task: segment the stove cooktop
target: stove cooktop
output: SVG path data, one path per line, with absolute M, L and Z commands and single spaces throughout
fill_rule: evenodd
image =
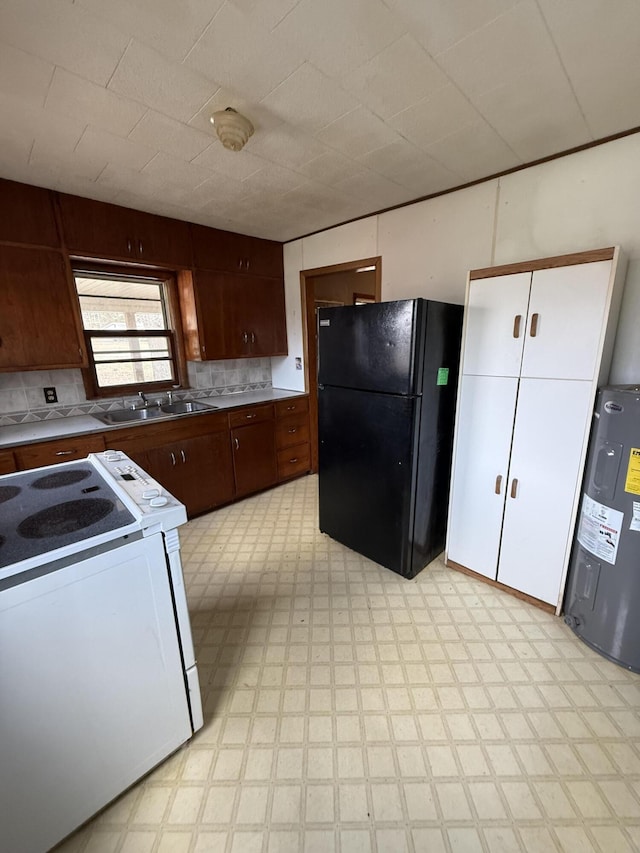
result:
M 135 522 L 135 518 L 93 465 L 85 460 L 64 464 L 51 469 L 38 469 L 0 477 L 0 568 L 116 530 Z

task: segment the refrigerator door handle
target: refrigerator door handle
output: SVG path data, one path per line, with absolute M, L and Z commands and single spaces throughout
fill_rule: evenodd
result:
M 501 490 L 503 476 L 500 473 L 496 478 L 495 485 L 495 494 L 500 496 Z
M 514 478 L 512 481 L 510 495 L 513 500 L 517 497 L 518 479 Z
M 522 315 L 519 314 L 514 317 L 513 332 L 513 338 L 520 338 L 520 330 Z

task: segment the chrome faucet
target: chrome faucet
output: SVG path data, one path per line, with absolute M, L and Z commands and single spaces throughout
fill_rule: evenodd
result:
M 142 402 L 144 407 L 146 408 L 149 406 L 149 402 L 146 397 L 144 393 L 140 391 L 139 390 L 138 395 Z

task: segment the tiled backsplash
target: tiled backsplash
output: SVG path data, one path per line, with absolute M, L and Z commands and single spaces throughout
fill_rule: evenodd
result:
M 0 373 L 0 426 L 103 411 L 131 403 L 135 395 L 95 401 L 87 401 L 80 370 L 74 369 Z M 187 398 L 201 398 L 271 387 L 271 360 L 266 358 L 187 363 L 190 389 L 178 389 L 175 396 Z M 55 387 L 58 399 L 57 404 L 45 404 L 43 387 Z M 151 392 L 150 399 L 155 399 Z

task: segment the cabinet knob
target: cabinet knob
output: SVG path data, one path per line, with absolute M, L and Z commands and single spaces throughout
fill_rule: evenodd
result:
M 530 337 L 536 337 L 538 328 L 539 317 L 539 313 L 534 313 L 531 318 L 530 333 Z

